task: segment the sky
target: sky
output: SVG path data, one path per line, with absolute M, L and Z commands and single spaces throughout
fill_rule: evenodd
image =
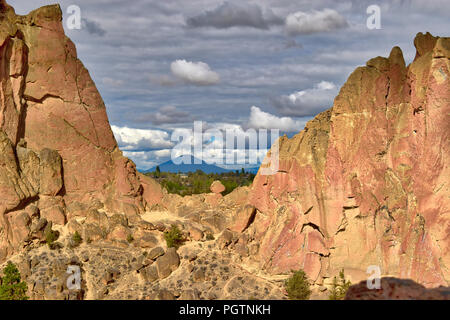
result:
M 105 102 L 109 119 L 120 148 L 143 171 L 170 159 L 173 149 L 177 144 L 172 137 L 193 129 L 195 121 L 201 121 L 204 129 L 217 129 L 232 128 L 244 135 L 248 130 L 277 129 L 290 137 L 303 129 L 305 124 L 319 113 L 331 107 L 340 88 L 354 69 L 375 56 L 388 56 L 393 45 L 402 48 L 407 64 L 416 56 L 413 41 L 416 33 L 429 31 L 434 35 L 449 36 L 450 0 L 394 0 L 390 1 L 360 0 L 227 0 L 61 0 L 8 0 L 18 14 L 24 14 L 43 5 L 59 3 L 63 12 L 66 33 L 76 45 L 79 57 L 89 71 Z M 67 23 L 73 12 L 67 10 L 74 5 L 80 7 L 81 29 L 70 29 Z M 380 8 L 380 28 L 369 29 L 366 22 L 374 13 L 366 11 L 373 4 Z M 207 144 L 215 141 L 209 137 L 202 143 Z

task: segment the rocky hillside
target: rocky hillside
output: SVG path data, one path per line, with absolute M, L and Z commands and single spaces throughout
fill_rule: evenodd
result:
M 413 41 L 418 52 L 413 62 L 406 67 L 401 49 L 394 46 L 388 58 L 377 57 L 368 61 L 366 66 L 357 68 L 350 76 L 335 99 L 333 107 L 309 122 L 304 130 L 291 139 L 284 137 L 280 139 L 280 164 L 278 173 L 272 176 L 256 176 L 248 201 L 257 209 L 254 216 L 241 216 L 241 222 L 236 226 L 239 230 L 251 218 L 253 222 L 246 232 L 253 235 L 260 246 L 258 257 L 261 267 L 275 274 L 302 267 L 316 284 L 327 284 L 343 267 L 353 283 L 367 278 L 366 268 L 371 265 L 379 266 L 382 274 L 412 279 L 426 286 L 448 285 L 450 278 L 450 87 L 450 39 L 419 33 Z

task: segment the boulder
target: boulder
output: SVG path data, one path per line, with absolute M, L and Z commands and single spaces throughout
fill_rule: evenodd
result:
M 219 194 L 225 191 L 225 186 L 219 181 L 215 181 L 211 184 L 210 189 L 212 193 Z
M 346 293 L 345 300 L 450 300 L 450 287 L 444 287 L 444 286 L 436 288 L 428 289 L 412 280 L 406 279 L 401 279 L 390 277 L 385 277 L 380 280 L 380 289 L 368 289 L 367 281 L 363 281 L 358 284 L 351 286 Z
M 175 248 L 169 248 L 163 256 L 159 257 L 156 261 L 156 266 L 158 273 L 158 277 L 161 279 L 167 278 L 171 273 L 177 269 L 180 263 L 180 259 L 177 253 Z
M 163 255 L 164 255 L 164 249 L 161 247 L 155 247 L 147 254 L 147 258 L 153 260 L 154 260 L 159 257 Z
M 146 231 L 139 231 L 133 234 L 134 241 L 134 245 L 141 248 L 151 248 L 155 247 L 158 243 L 158 239 L 156 238 L 154 233 Z
M 39 201 L 39 206 L 40 216 L 45 219 L 59 225 L 65 225 L 66 221 L 65 208 L 65 204 L 63 198 L 60 196 L 47 196 L 41 195 Z
M 256 209 L 253 205 L 249 205 L 247 204 L 239 209 L 235 215 L 233 221 L 232 225 L 230 229 L 237 232 L 242 232 L 254 221 L 256 213 Z
M 203 239 L 204 235 L 204 233 L 200 230 L 194 227 L 190 226 L 189 228 L 188 226 L 188 230 L 190 238 L 195 241 L 199 241 Z
M 139 273 L 142 278 L 145 282 L 153 282 L 159 279 L 158 270 L 157 272 L 157 267 L 153 265 L 150 265 L 140 270 Z

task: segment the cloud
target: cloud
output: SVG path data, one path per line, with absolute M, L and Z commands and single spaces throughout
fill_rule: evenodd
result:
M 185 0 L 160 1 L 134 0 L 131 5 L 128 1 L 110 0 L 76 0 L 77 4 L 82 8 L 82 17 L 95 22 L 108 32 L 103 37 L 89 34 L 86 26 L 81 30 L 69 30 L 64 22 L 67 34 L 76 45 L 78 55 L 99 87 L 106 105 L 111 124 L 121 127 L 147 129 L 157 129 L 169 132 L 174 128 L 185 124 L 162 124 L 158 129 L 151 122 L 161 106 L 172 105 L 191 114 L 194 119 L 210 123 L 221 122 L 243 125 L 247 123 L 251 106 L 255 105 L 279 117 L 289 117 L 298 121 L 308 120 L 294 117 L 302 108 L 287 104 L 290 108 L 286 110 L 264 105 L 270 97 L 276 98 L 303 90 L 314 89 L 314 85 L 323 80 L 331 81 L 340 87 L 356 66 L 365 64 L 368 59 L 378 56 L 387 56 L 394 45 L 401 47 L 408 62 L 415 58 L 415 51 L 412 41 L 417 32 L 429 31 L 434 35 L 445 36 L 448 32 L 448 16 L 450 1 L 446 0 L 423 1 L 419 0 L 378 1 L 382 9 L 382 29 L 375 31 L 366 28 L 367 6 L 377 1 L 370 0 L 348 0 L 344 1 L 326 0 L 254 0 L 250 1 L 228 0 L 242 7 L 249 3 L 260 5 L 265 21 L 270 20 L 266 8 L 271 8 L 276 15 L 283 18 L 283 24 L 278 26 L 267 22 L 268 29 L 237 25 L 225 28 L 211 27 L 187 27 L 187 18 L 201 15 L 207 10 L 213 11 L 225 1 Z M 324 7 L 334 9 L 347 20 L 350 26 L 337 32 L 324 32 L 316 36 L 286 37 L 285 19 L 289 14 L 301 11 L 311 14 L 311 10 L 323 11 Z M 177 59 L 207 62 L 213 70 L 220 74 L 220 84 L 208 87 L 187 85 L 170 71 L 170 64 Z M 10 0 L 18 13 L 23 14 L 55 0 L 18 1 Z M 103 84 L 102 78 L 119 79 L 124 83 L 117 88 Z M 59 0 L 65 20 L 69 17 L 65 9 L 75 1 Z M 291 39 L 303 44 L 304 50 L 297 49 Z M 332 100 L 331 96 L 329 102 L 322 105 L 323 109 L 331 106 Z M 320 112 L 321 107 L 311 113 Z M 128 144 L 128 148 L 136 146 Z
M 271 99 L 274 106 L 282 115 L 299 117 L 306 116 L 313 116 L 331 107 L 335 97 L 338 93 L 338 89 L 336 85 L 330 82 L 322 81 L 313 88 L 295 92 L 289 95 L 283 95 L 283 96 Z
M 255 106 L 252 106 L 250 115 L 247 126 L 250 128 L 259 129 L 278 129 L 283 132 L 298 132 L 304 128 L 305 123 L 301 121 L 294 120 L 288 117 L 278 117 L 269 113 L 263 111 L 259 108 Z
M 153 116 L 152 123 L 156 125 L 159 124 L 165 124 L 184 123 L 188 122 L 192 120 L 192 118 L 189 113 L 180 110 L 173 106 L 167 106 L 160 108 L 158 112 L 156 112 Z
M 171 151 L 170 149 L 163 149 L 155 151 L 124 151 L 123 154 L 134 161 L 138 169 L 143 170 L 147 170 L 156 166 L 157 165 L 170 159 Z
M 173 76 L 168 75 L 164 75 L 154 76 L 152 75 L 149 77 L 150 83 L 155 84 L 160 86 L 171 87 L 175 86 L 175 85 L 179 84 L 180 81 L 177 79 L 173 78 Z
M 112 130 L 116 139 L 121 150 L 126 151 L 147 151 L 151 150 L 160 149 L 170 148 L 174 145 L 170 140 L 169 133 L 165 131 L 159 130 L 151 130 L 137 129 L 125 127 L 120 127 L 112 125 Z
M 284 44 L 284 49 L 300 48 L 299 49 L 303 48 L 303 46 L 294 39 L 288 39 Z
M 201 27 L 211 27 L 219 29 L 224 29 L 237 26 L 242 27 L 250 27 L 260 29 L 267 29 L 272 25 L 279 25 L 283 24 L 283 19 L 274 14 L 274 12 L 270 9 L 263 10 L 259 5 L 253 4 L 242 4 L 238 5 L 233 3 L 225 2 L 213 10 L 208 10 L 196 16 L 186 19 L 186 24 L 190 27 L 194 28 Z
M 105 77 L 102 79 L 102 83 L 108 86 L 115 87 L 119 87 L 123 85 L 125 83 L 122 80 L 110 78 L 109 77 Z
M 85 29 L 87 30 L 89 34 L 96 35 L 103 37 L 106 33 L 106 29 L 105 31 L 98 22 L 86 19 L 87 18 L 82 18 L 84 19 L 81 19 L 83 29 Z
M 348 27 L 348 21 L 336 11 L 332 9 L 324 9 L 321 11 L 314 10 L 310 12 L 304 12 L 300 11 L 288 15 L 285 23 L 287 32 L 291 35 L 310 34 L 321 32 L 327 32 Z
M 211 70 L 208 64 L 201 62 L 192 62 L 184 60 L 177 60 L 171 63 L 171 70 L 174 75 L 179 78 L 188 83 L 199 85 L 212 85 L 220 83 L 220 76 L 215 72 Z

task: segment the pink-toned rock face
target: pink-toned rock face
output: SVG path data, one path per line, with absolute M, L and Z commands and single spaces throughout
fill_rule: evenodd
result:
M 61 8 L 57 5 L 45 6 L 25 16 L 18 16 L 5 1 L 0 1 L 0 79 L 2 90 L 0 97 L 0 147 L 2 151 L 0 160 L 0 261 L 18 246 L 11 244 L 13 233 L 9 221 L 16 221 L 12 216 L 20 213 L 24 205 L 41 205 L 41 215 L 58 224 L 64 224 L 67 216 L 85 215 L 92 203 L 101 203 L 106 210 L 131 215 L 140 213 L 161 200 L 162 192 L 158 184 L 138 173 L 133 162 L 124 157 L 118 147 L 109 124 L 104 103 L 87 71 L 78 59 L 75 46 L 64 34 Z
M 303 268 L 312 279 L 318 282 L 337 275 L 343 267 L 353 283 L 369 277 L 365 270 L 371 265 L 379 265 L 382 274 L 410 278 L 426 286 L 447 285 L 450 280 L 450 171 L 449 167 L 450 149 L 450 38 L 440 38 L 419 34 L 414 42 L 417 49 L 417 56 L 413 63 L 406 68 L 401 49 L 394 47 L 388 59 L 379 57 L 367 62 L 367 66 L 358 68 L 352 73 L 335 100 L 333 108 L 320 114 L 306 125 L 306 129 L 291 139 L 281 138 L 279 172 L 272 176 L 256 176 L 248 201 L 258 209 L 253 227 L 261 244 L 258 256 L 262 265 L 274 273 Z

